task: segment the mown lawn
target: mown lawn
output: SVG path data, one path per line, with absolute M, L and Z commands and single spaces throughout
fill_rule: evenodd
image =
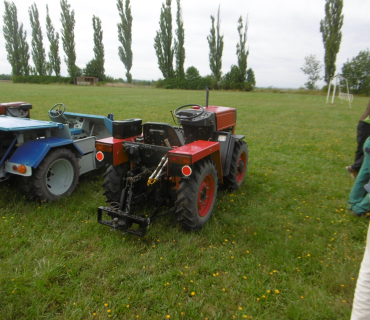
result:
M 158 219 L 143 238 L 112 231 L 96 222 L 97 207 L 105 203 L 102 186 L 102 170 L 82 176 L 76 192 L 70 197 L 54 203 L 43 204 L 25 199 L 17 190 L 17 181 L 11 180 L 0 185 L 0 299 L 0 319 L 11 319 L 168 319 L 349 319 L 356 281 L 364 249 L 368 224 L 366 219 L 352 217 L 346 210 L 347 199 L 353 181 L 344 168 L 353 162 L 356 145 L 356 126 L 369 98 L 355 97 L 352 109 L 338 101 L 335 107 L 325 105 L 325 96 L 266 93 L 210 92 L 210 104 L 238 108 L 237 134 L 246 134 L 250 158 L 246 182 L 236 193 L 220 191 L 213 216 L 200 233 L 184 232 L 171 216 Z M 146 121 L 172 122 L 170 111 L 181 105 L 190 103 L 205 104 L 205 92 L 131 88 L 85 87 L 47 85 L 28 85 L 0 83 L 0 102 L 24 100 L 32 104 L 31 118 L 47 120 L 47 112 L 54 104 L 64 102 L 68 111 L 104 115 L 115 113 L 115 119 L 139 117 Z M 151 208 L 143 208 L 145 214 Z

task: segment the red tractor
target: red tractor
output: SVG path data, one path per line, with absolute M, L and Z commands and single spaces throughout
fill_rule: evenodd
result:
M 113 121 L 113 137 L 96 141 L 96 160 L 99 165 L 110 164 L 104 176 L 105 195 L 111 207 L 98 207 L 98 222 L 116 229 L 142 236 L 146 234 L 147 227 L 157 218 L 167 213 L 174 213 L 183 229 L 198 231 L 209 219 L 212 214 L 216 201 L 218 185 L 222 184 L 230 190 L 236 190 L 244 183 L 248 162 L 248 146 L 243 140 L 245 135 L 235 135 L 236 117 L 236 108 L 208 106 L 208 93 L 205 107 L 193 104 L 181 106 L 175 110 L 174 115 L 178 120 L 180 126 L 172 126 L 166 123 L 148 122 L 142 125 L 142 119 L 131 119 L 120 121 Z M 155 209 L 149 217 L 134 213 L 135 203 L 143 203 L 154 199 Z M 103 213 L 111 218 L 103 221 Z M 159 212 L 165 205 L 168 209 L 163 212 Z

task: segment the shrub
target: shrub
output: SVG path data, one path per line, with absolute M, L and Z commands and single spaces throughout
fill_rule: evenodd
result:
M 208 76 L 204 77 L 200 77 L 192 80 L 176 78 L 168 78 L 163 80 L 161 79 L 158 80 L 155 85 L 157 88 L 174 89 L 196 90 L 204 90 L 206 86 L 207 87 L 212 87 L 212 78 L 211 76 Z
M 12 77 L 13 83 L 26 83 L 43 84 L 60 83 L 69 84 L 73 84 L 73 78 L 69 77 L 52 76 L 48 76 L 44 75 L 43 76 L 35 75 L 31 75 L 27 76 L 14 76 Z
M 0 75 L 0 80 L 12 80 L 12 76 L 11 75 L 1 74 Z

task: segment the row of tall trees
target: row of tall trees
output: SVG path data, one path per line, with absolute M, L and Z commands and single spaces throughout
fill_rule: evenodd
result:
M 75 13 L 67 0 L 60 0 L 61 13 L 60 18 L 62 28 L 59 34 L 55 29 L 51 20 L 48 6 L 46 6 L 46 31 L 50 46 L 47 60 L 45 51 L 38 8 L 34 2 L 29 9 L 29 14 L 32 31 L 31 51 L 34 68 L 29 65 L 30 54 L 28 44 L 26 40 L 27 34 L 23 29 L 23 24 L 18 25 L 17 10 L 14 2 L 5 1 L 4 25 L 3 29 L 8 55 L 8 60 L 12 66 L 12 74 L 16 76 L 33 74 L 38 75 L 49 75 L 54 74 L 60 77 L 61 61 L 59 53 L 59 41 L 61 37 L 68 73 L 72 77 L 82 75 L 99 77 L 101 81 L 105 79 L 103 33 L 101 20 L 94 15 L 92 21 L 94 36 L 94 57 L 89 61 L 84 69 L 80 69 L 76 64 L 75 35 Z M 162 5 L 159 22 L 159 28 L 154 39 L 154 46 L 158 60 L 158 66 L 165 79 L 174 78 L 185 79 L 194 78 L 194 66 L 186 73 L 184 66 L 186 56 L 185 47 L 185 33 L 180 0 L 176 0 L 177 7 L 175 37 L 172 32 L 172 25 L 171 0 L 167 0 Z M 232 66 L 230 71 L 222 77 L 222 58 L 224 43 L 220 30 L 220 7 L 218 7 L 217 20 L 211 14 L 211 26 L 210 33 L 207 39 L 209 46 L 209 62 L 212 80 L 215 87 L 222 85 L 232 88 L 240 88 L 247 82 L 255 85 L 254 73 L 252 69 L 247 70 L 247 60 L 249 52 L 246 48 L 248 24 L 248 19 L 243 23 L 242 17 L 239 18 L 237 28 L 239 36 L 239 41 L 236 46 L 237 64 Z M 118 53 L 119 57 L 126 69 L 126 77 L 128 82 L 132 82 L 131 70 L 133 63 L 132 40 L 132 25 L 133 19 L 131 11 L 130 0 L 117 0 L 116 4 L 120 19 L 117 25 L 119 42 Z M 175 68 L 173 64 L 174 57 L 176 62 Z
M 48 61 L 46 57 L 38 8 L 34 2 L 29 9 L 30 24 L 32 30 L 31 51 L 34 67 L 30 66 L 29 61 L 30 57 L 29 46 L 26 40 L 27 34 L 23 29 L 23 24 L 19 24 L 17 14 L 17 9 L 14 2 L 4 1 L 5 7 L 3 32 L 6 43 L 7 58 L 12 67 L 12 75 L 16 76 L 33 74 L 42 76 L 45 75 L 50 75 L 54 72 L 56 76 L 60 76 L 61 65 L 61 61 L 59 53 L 59 33 L 55 31 L 54 27 L 49 14 L 49 9 L 46 5 L 46 32 L 50 45 L 48 57 Z M 67 66 L 69 76 L 74 77 L 85 73 L 104 79 L 104 47 L 102 42 L 103 36 L 101 21 L 98 17 L 93 16 L 92 22 L 94 33 L 94 59 L 89 62 L 83 71 L 76 64 L 75 36 L 74 32 L 75 24 L 75 14 L 67 0 L 60 0 L 61 12 L 61 24 L 62 22 L 61 36 L 63 47 L 65 54 L 64 60 Z
M 236 47 L 237 60 L 238 64 L 231 67 L 231 71 L 222 78 L 222 58 L 224 43 L 220 30 L 221 21 L 220 18 L 220 6 L 217 14 L 217 23 L 214 16 L 211 14 L 211 26 L 210 33 L 207 39 L 209 46 L 209 63 L 212 74 L 214 88 L 221 85 L 235 89 L 243 89 L 248 79 L 253 87 L 255 84 L 255 79 L 253 69 L 247 70 L 247 60 L 249 52 L 246 48 L 248 24 L 247 18 L 244 25 L 242 17 L 239 18 L 237 28 L 239 36 L 239 41 Z M 186 55 L 184 45 L 185 41 L 184 34 L 184 27 L 180 0 L 177 0 L 177 8 L 175 38 L 173 43 L 171 6 L 171 0 L 167 0 L 162 5 L 159 21 L 159 28 L 154 39 L 154 46 L 156 53 L 159 67 L 164 78 L 168 79 L 176 77 L 180 79 L 186 79 L 187 77 L 184 71 L 184 64 Z M 173 58 L 176 57 L 176 68 L 173 67 Z M 194 73 L 194 67 L 190 67 L 187 71 Z

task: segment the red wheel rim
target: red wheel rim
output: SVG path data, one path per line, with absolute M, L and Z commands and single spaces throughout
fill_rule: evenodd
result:
M 237 182 L 241 182 L 243 179 L 245 173 L 246 167 L 246 154 L 244 151 L 240 156 L 238 160 L 236 176 Z
M 204 179 L 201 184 L 199 191 L 198 198 L 198 212 L 199 216 L 204 217 L 207 215 L 211 207 L 213 201 L 214 193 L 214 180 L 213 178 L 209 173 Z

